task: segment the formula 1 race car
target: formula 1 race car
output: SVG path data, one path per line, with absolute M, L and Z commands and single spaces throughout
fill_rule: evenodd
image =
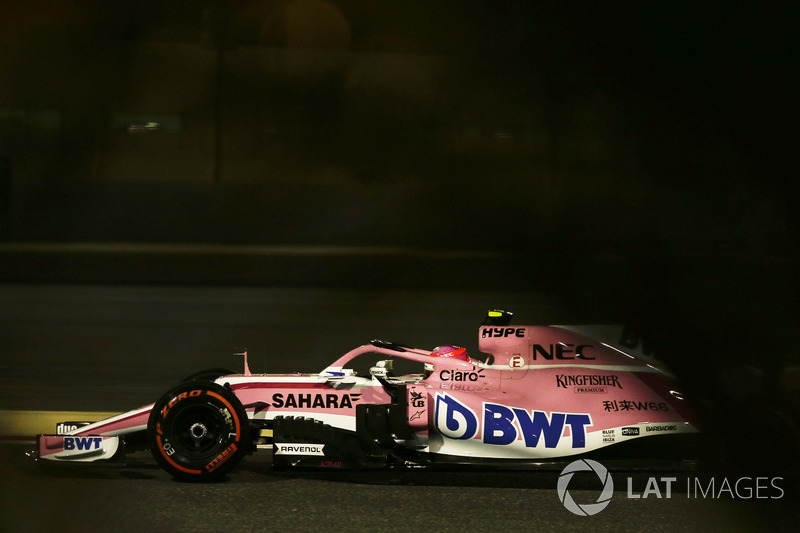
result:
M 350 351 L 317 374 L 252 374 L 244 354 L 244 373 L 236 374 L 220 369 L 197 373 L 165 394 L 153 404 L 94 423 L 62 422 L 57 435 L 39 435 L 36 455 L 40 461 L 71 462 L 120 461 L 127 451 L 148 449 L 163 468 L 179 479 L 198 481 L 220 478 L 247 454 L 271 447 L 274 467 L 353 468 L 424 468 L 463 465 L 517 468 L 546 465 L 585 456 L 609 460 L 644 460 L 668 451 L 686 450 L 685 441 L 698 437 L 698 428 L 682 394 L 672 384 L 671 376 L 646 357 L 596 339 L 570 326 L 510 326 L 511 312 L 491 310 L 479 331 L 479 350 L 489 355 L 482 361 L 470 358 L 462 347 L 441 347 L 431 351 L 377 340 Z M 355 362 L 369 354 L 378 360 L 370 364 L 367 376 L 358 375 Z M 400 363 L 412 365 L 414 373 L 397 373 Z

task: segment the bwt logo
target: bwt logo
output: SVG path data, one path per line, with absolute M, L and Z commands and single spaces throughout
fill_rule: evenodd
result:
M 448 395 L 436 395 L 435 415 L 436 425 L 440 433 L 452 439 L 465 440 L 473 438 L 476 434 L 478 430 L 478 417 L 472 409 L 462 404 Z
M 64 451 L 79 450 L 86 450 L 86 451 L 100 448 L 103 438 L 101 437 L 64 437 L 63 441 Z
M 590 414 L 563 413 L 529 410 L 484 402 L 482 415 L 483 427 L 481 436 L 480 417 L 473 410 L 449 395 L 436 395 L 435 422 L 437 430 L 446 437 L 458 440 L 467 440 L 479 436 L 485 444 L 500 445 L 511 445 L 521 438 L 525 447 L 532 448 L 537 447 L 543 440 L 545 448 L 557 448 L 567 425 L 570 429 L 571 448 L 584 448 L 586 444 L 586 426 L 592 426 Z

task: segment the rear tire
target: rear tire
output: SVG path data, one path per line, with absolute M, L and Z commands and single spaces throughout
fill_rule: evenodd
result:
M 153 456 L 160 466 L 177 478 L 188 481 L 209 481 L 221 478 L 232 469 L 250 449 L 250 435 L 248 418 L 239 400 L 225 387 L 213 383 L 196 381 L 180 384 L 168 392 L 153 406 L 148 423 L 148 443 Z

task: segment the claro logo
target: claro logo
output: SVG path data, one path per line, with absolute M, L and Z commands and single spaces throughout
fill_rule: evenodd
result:
M 467 381 L 476 382 L 482 375 L 484 369 L 473 367 L 473 371 L 447 370 L 442 370 L 439 375 L 441 381 L 455 381 L 462 382 Z

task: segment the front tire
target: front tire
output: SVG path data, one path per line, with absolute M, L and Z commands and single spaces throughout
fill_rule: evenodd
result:
M 213 368 L 200 371 L 192 374 L 183 379 L 180 383 L 184 383 L 194 381 L 206 381 L 211 382 L 215 381 L 218 377 L 235 374 L 233 371 L 223 368 Z
M 221 478 L 233 468 L 250 449 L 250 435 L 248 418 L 239 400 L 225 387 L 210 382 L 190 382 L 180 384 L 165 394 L 153 407 L 148 422 L 148 443 L 154 458 L 162 468 L 177 478 L 188 481 L 209 481 Z

